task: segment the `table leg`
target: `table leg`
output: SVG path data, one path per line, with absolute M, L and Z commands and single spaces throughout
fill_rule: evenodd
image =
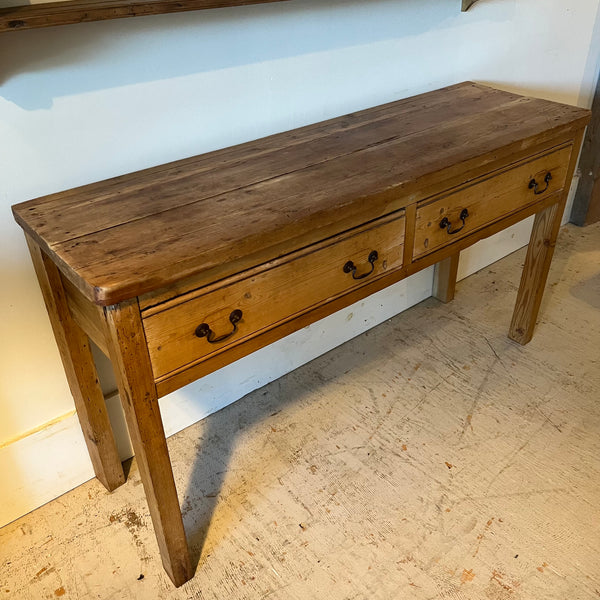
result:
M 444 303 L 450 302 L 454 298 L 460 252 L 456 253 L 439 262 L 435 265 L 434 276 L 433 291 L 432 295 L 440 301 Z
M 110 355 L 118 382 L 120 395 L 142 480 L 159 547 L 164 568 L 175 585 L 179 586 L 189 580 L 193 575 L 181 512 L 176 489 L 147 348 L 138 303 L 134 300 L 105 308 L 106 334 Z
M 60 272 L 56 266 L 32 239 L 27 236 L 27 241 L 49 316 L 83 433 L 96 476 L 110 492 L 125 482 L 125 478 L 97 374 L 91 351 L 89 338 L 73 319 L 68 306 Z
M 532 337 L 548 274 L 564 208 L 564 200 L 544 209 L 536 214 L 521 279 L 508 336 L 523 345 L 529 342 Z

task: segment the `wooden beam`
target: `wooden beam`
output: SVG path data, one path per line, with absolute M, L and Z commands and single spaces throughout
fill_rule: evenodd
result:
M 0 32 L 37 28 L 128 17 L 143 16 L 206 9 L 238 6 L 283 1 L 287 0 L 67 0 L 61 1 L 4 8 L 0 10 Z
M 600 78 L 598 79 L 592 107 L 592 118 L 587 130 L 583 145 L 579 164 L 582 173 L 575 197 L 570 219 L 572 223 L 581 226 L 588 225 L 600 221 Z
M 31 4 L 4 8 L 0 9 L 0 32 L 21 30 L 96 21 L 130 17 L 154 15 L 197 10 L 279 2 L 288 0 L 67 0 L 38 4 Z M 466 12 L 477 0 L 462 0 L 461 11 Z

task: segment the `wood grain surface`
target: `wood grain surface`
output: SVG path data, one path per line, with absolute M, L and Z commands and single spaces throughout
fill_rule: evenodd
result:
M 457 278 L 460 253 L 456 252 L 435 265 L 432 294 L 435 298 L 444 303 L 448 303 L 454 299 Z
M 449 195 L 424 202 L 417 207 L 415 237 L 413 259 L 470 234 L 478 229 L 531 203 L 537 202 L 540 198 L 549 196 L 563 189 L 573 146 L 569 145 L 559 150 L 486 177 L 476 183 Z M 452 233 L 448 233 L 447 228 L 441 228 L 440 223 L 444 217 L 450 221 Z M 528 187 L 534 177 L 539 184 L 538 194 Z M 459 215 L 465 209 L 469 211 L 463 227 Z M 546 187 L 544 177 L 551 172 L 552 178 Z
M 38 4 L 26 4 L 19 6 L 0 9 L 0 32 L 37 28 L 119 18 L 151 15 L 205 9 L 239 6 L 280 1 L 285 0 L 67 0 Z
M 150 363 L 137 301 L 104 308 L 106 333 L 110 354 L 118 384 L 119 392 L 141 477 L 164 568 L 175 586 L 180 586 L 193 576 L 193 572 L 174 479 L 155 387 L 153 383 Z
M 72 317 L 81 328 L 100 349 L 107 357 L 109 354 L 105 333 L 102 307 L 96 305 L 90 302 L 66 277 L 62 276 L 61 279 L 65 293 L 66 298 Z
M 231 273 L 241 270 L 237 262 L 249 258 L 266 262 L 363 222 L 388 213 L 485 172 L 496 162 L 527 155 L 542 144 L 568 139 L 589 120 L 589 111 L 542 100 L 526 98 L 473 83 L 464 83 L 234 147 L 27 202 L 14 207 L 15 218 L 54 259 L 65 274 L 91 301 L 107 305 L 168 286 L 175 282 L 228 265 Z
M 46 27 L 120 18 L 152 15 L 205 9 L 231 7 L 283 1 L 286 0 L 64 0 L 39 4 L 28 4 L 0 9 L 0 32 Z M 461 11 L 466 11 L 477 0 L 462 0 Z
M 167 303 L 160 307 L 165 309 L 152 312 L 143 321 L 155 378 L 159 378 L 187 364 L 201 360 L 213 353 L 222 351 L 233 344 L 237 344 L 282 321 L 295 318 L 300 314 L 402 267 L 404 227 L 404 217 L 400 215 L 330 243 L 314 251 L 232 281 L 226 280 L 195 293 L 184 295 L 172 306 Z M 194 334 L 196 327 L 206 322 L 219 337 L 233 330 L 228 318 L 233 310 L 242 310 L 243 316 L 236 334 L 219 343 L 209 343 L 206 338 L 199 338 Z M 350 259 L 354 264 L 360 279 L 354 279 L 351 273 L 344 271 L 343 267 Z M 366 261 L 372 251 L 377 251 L 378 257 L 370 274 L 370 264 Z
M 555 247 L 562 216 L 569 192 L 568 188 L 563 190 L 559 202 L 553 206 L 549 206 L 536 214 L 521 278 L 517 297 L 509 331 L 509 337 L 522 344 L 528 343 L 532 338 Z M 573 153 L 567 169 L 566 180 L 571 181 L 577 162 L 577 153 Z M 574 141 L 574 148 L 580 148 L 584 132 L 582 129 L 577 135 Z
M 28 245 L 70 389 L 72 394 L 85 441 L 96 476 L 110 492 L 125 482 L 124 472 L 118 453 L 116 444 L 92 355 L 88 336 L 74 320 L 71 315 L 60 272 L 51 260 L 44 254 L 33 240 L 27 238 Z

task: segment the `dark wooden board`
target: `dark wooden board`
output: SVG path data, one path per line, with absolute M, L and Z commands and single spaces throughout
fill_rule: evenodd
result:
M 471 83 L 465 83 L 215 152 L 27 202 L 13 207 L 16 220 L 58 263 L 67 277 L 89 298 L 99 304 L 111 304 L 172 284 L 176 281 L 250 257 L 276 258 L 282 246 L 288 252 L 361 223 L 367 214 L 371 219 L 443 190 L 455 179 L 462 180 L 502 158 L 567 137 L 588 121 L 589 111 L 551 102 L 527 98 Z
M 286 0 L 67 0 L 63 1 L 25 5 L 0 9 L 0 32 L 46 27 L 120 18 L 161 14 L 196 10 L 239 6 L 284 1 Z
M 591 122 L 587 129 L 582 148 L 580 162 L 581 177 L 575 197 L 571 214 L 571 222 L 581 226 L 588 225 L 600 221 L 600 77 L 596 84 L 596 89 L 592 107 L 592 115 Z
M 0 32 L 38 28 L 120 18 L 152 15 L 215 8 L 231 7 L 264 3 L 287 1 L 285 0 L 66 0 L 41 4 L 31 4 L 5 8 L 0 9 Z M 462 0 L 461 11 L 466 11 L 477 0 Z

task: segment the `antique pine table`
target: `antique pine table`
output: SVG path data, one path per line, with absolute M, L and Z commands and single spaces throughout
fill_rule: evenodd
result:
M 536 215 L 508 336 L 527 344 L 533 332 L 563 210 L 590 111 L 546 101 L 524 97 L 472 83 L 464 83 L 233 147 L 18 204 L 12 208 L 17 222 L 24 229 L 96 475 L 112 491 L 125 480 L 90 350 L 90 338 L 111 358 L 165 570 L 177 587 L 194 576 L 158 404 L 158 398 L 288 334 L 435 263 L 434 296 L 445 302 L 453 298 L 460 250 L 531 215 Z

